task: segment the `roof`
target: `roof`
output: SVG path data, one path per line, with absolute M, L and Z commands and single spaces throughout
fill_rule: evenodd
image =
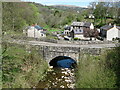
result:
M 114 26 L 111 25 L 105 25 L 103 26 L 99 29 L 108 30 L 110 29 Z
M 70 30 L 71 28 L 71 26 L 67 26 L 63 28 L 66 30 Z
M 120 31 L 120 26 L 116 26 L 118 30 L 119 29 Z
M 85 22 L 84 25 L 86 27 L 90 27 L 91 23 L 89 22 Z
M 42 29 L 44 29 L 38 25 L 34 26 L 34 27 L 39 30 Z
M 114 27 L 113 25 L 106 25 L 104 26 L 103 26 L 99 29 L 108 30 Z M 116 28 L 120 30 L 120 26 L 116 26 Z
M 87 27 L 90 27 L 91 23 L 89 22 L 74 22 L 70 25 L 75 26 Z
M 75 26 L 83 26 L 84 24 L 84 22 L 74 22 L 70 25 Z

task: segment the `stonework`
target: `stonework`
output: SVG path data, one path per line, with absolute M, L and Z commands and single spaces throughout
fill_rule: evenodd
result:
M 102 50 L 104 50 L 104 48 L 87 48 L 73 47 L 66 47 L 52 46 L 39 46 L 39 53 L 42 54 L 42 55 L 45 61 L 46 59 L 47 62 L 51 62 L 49 61 L 58 56 L 67 56 L 72 58 L 78 62 L 79 62 L 81 56 L 85 54 L 94 55 L 100 55 Z
M 35 47 L 33 48 L 36 48 L 34 49 L 38 51 L 42 59 L 46 60 L 48 63 L 54 58 L 60 56 L 67 56 L 72 58 L 78 62 L 80 61 L 80 57 L 81 57 L 86 54 L 93 55 L 99 55 L 107 49 L 110 49 L 116 46 L 116 44 L 98 44 L 78 45 L 72 44 L 74 45 L 70 44 L 62 44 L 50 43 L 46 42 L 32 41 L 27 42 L 18 40 L 16 42 L 15 40 L 10 42 L 11 43 L 21 44 L 26 46 L 26 51 L 30 53 L 31 52 L 31 48 Z

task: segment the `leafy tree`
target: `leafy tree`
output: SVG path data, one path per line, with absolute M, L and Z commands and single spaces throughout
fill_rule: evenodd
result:
M 28 3 L 18 2 L 20 3 L 16 2 L 3 2 L 3 31 L 12 31 L 10 30 L 15 31 L 22 31 L 23 27 L 28 26 L 26 25 L 30 25 L 34 23 L 37 23 L 39 14 L 38 9 L 33 3 Z

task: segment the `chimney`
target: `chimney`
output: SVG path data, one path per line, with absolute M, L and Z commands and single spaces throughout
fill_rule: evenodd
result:
M 39 24 L 35 23 L 35 26 Z
M 114 28 L 116 28 L 116 24 L 114 24 Z
M 109 23 L 109 26 L 111 26 L 111 23 Z

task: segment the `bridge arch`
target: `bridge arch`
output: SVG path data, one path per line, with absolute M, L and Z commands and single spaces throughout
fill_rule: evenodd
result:
M 76 60 L 72 59 L 71 57 L 65 56 L 58 56 L 54 58 L 49 62 L 50 67 L 51 66 L 56 67 L 69 68 L 75 68 L 77 64 Z

